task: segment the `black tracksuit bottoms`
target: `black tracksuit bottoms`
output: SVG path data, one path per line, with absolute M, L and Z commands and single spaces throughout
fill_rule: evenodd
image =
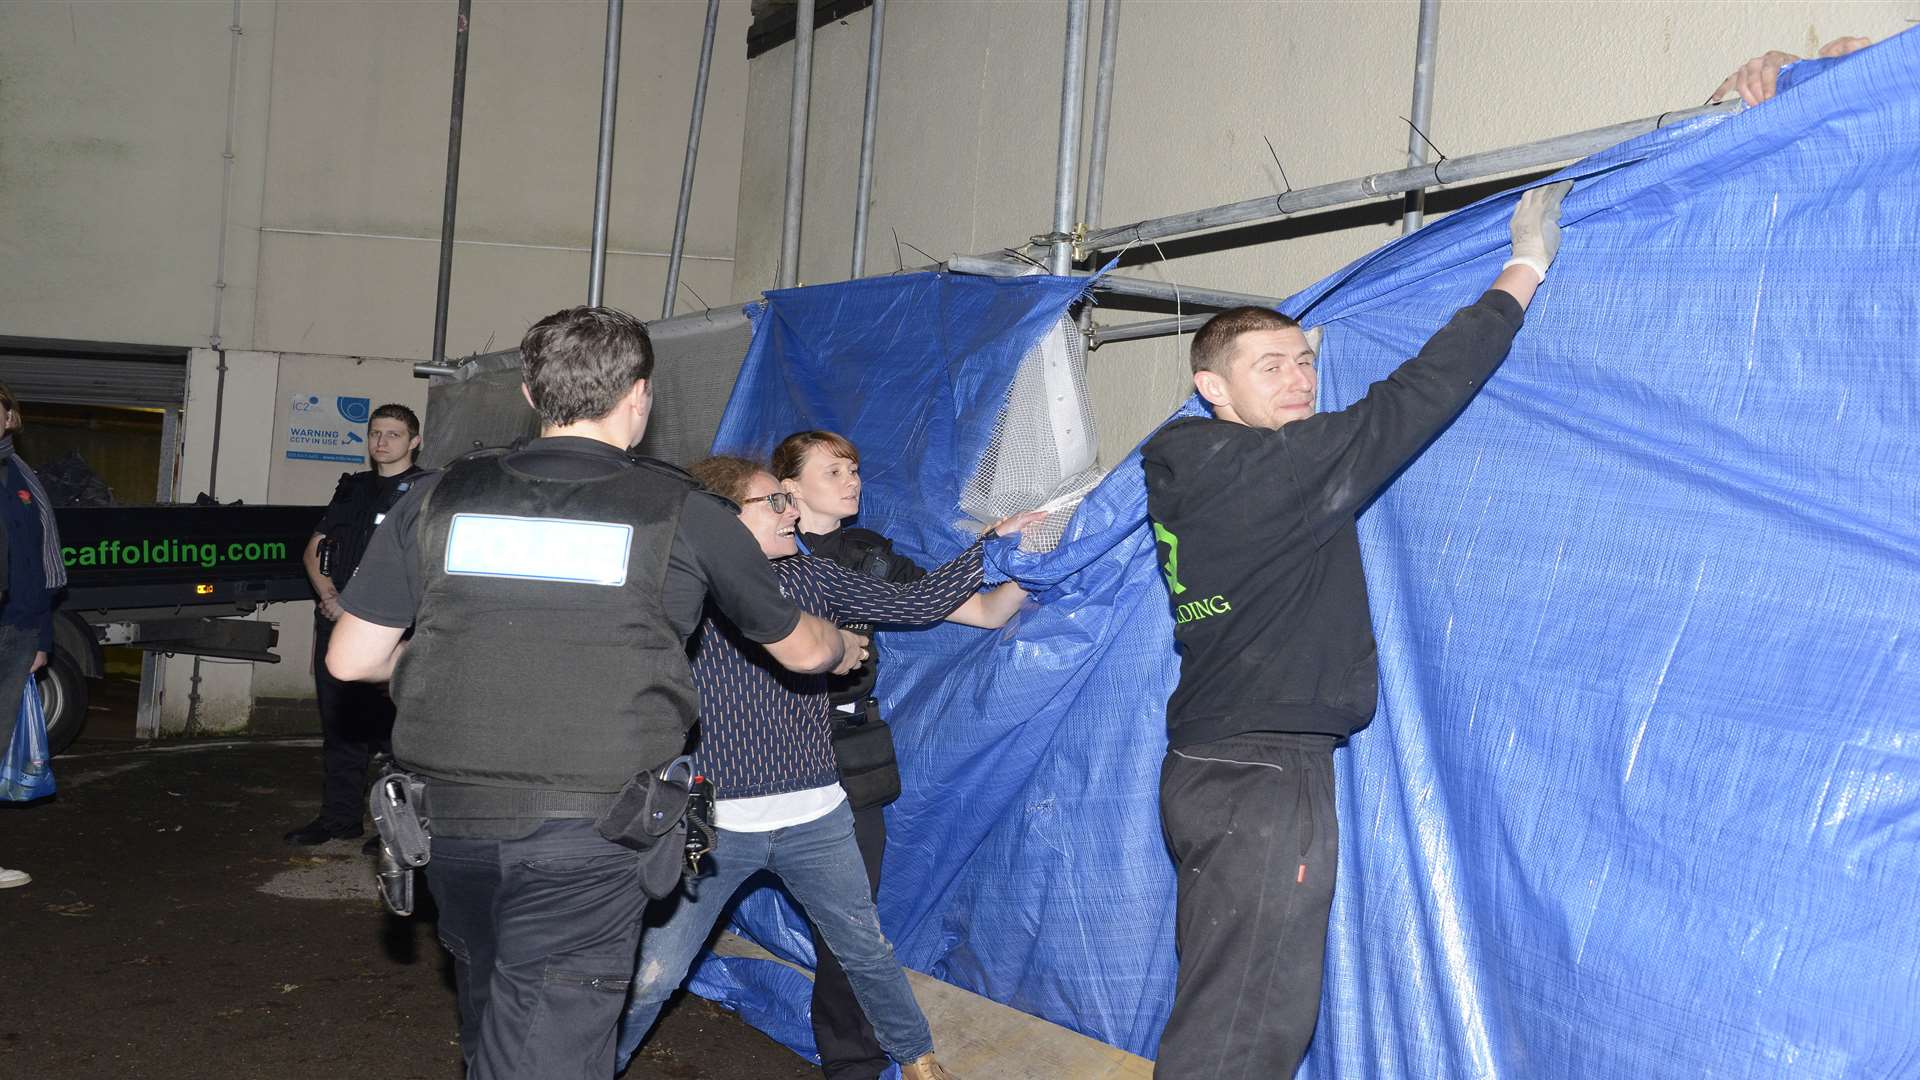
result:
M 1161 1039 L 1155 1072 L 1156 1080 L 1282 1080 L 1293 1076 L 1309 1045 L 1318 1016 L 1328 922 L 1337 865 L 1338 839 L 1330 736 L 1254 733 L 1169 750 L 1160 783 L 1163 827 L 1178 870 L 1176 936 L 1179 966 L 1173 1009 Z

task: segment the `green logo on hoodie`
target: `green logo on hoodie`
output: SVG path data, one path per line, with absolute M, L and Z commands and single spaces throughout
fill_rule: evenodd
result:
M 1223 595 L 1216 595 L 1209 598 L 1178 603 L 1175 608 L 1176 624 L 1184 624 L 1232 612 L 1232 605 Z M 1178 536 L 1155 521 L 1153 525 L 1156 541 L 1166 545 L 1168 555 L 1161 566 L 1171 594 L 1176 598 L 1188 590 L 1180 581 L 1178 575 Z
M 1168 555 L 1161 567 L 1171 593 L 1176 596 L 1185 592 L 1187 588 L 1178 581 L 1178 537 L 1156 521 L 1153 525 L 1156 541 L 1167 545 Z

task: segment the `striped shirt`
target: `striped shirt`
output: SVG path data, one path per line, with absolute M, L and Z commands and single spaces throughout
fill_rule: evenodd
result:
M 737 799 L 787 793 L 836 784 L 839 778 L 831 741 L 831 713 L 825 675 L 787 672 L 710 607 L 695 640 L 691 671 L 702 701 L 695 769 L 713 782 L 717 799 Z M 783 593 L 803 610 L 838 624 L 859 623 L 901 627 L 926 626 L 942 620 L 978 592 L 983 580 L 982 544 L 978 541 L 960 555 L 911 584 L 895 584 L 848 570 L 826 559 L 802 555 L 783 558 L 772 563 Z

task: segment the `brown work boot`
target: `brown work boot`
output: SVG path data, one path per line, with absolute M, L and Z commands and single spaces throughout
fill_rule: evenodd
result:
M 902 1080 L 957 1080 L 957 1078 L 937 1061 L 931 1052 L 911 1062 L 901 1065 Z

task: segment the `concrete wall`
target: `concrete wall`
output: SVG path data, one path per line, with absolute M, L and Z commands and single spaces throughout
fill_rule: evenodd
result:
M 1404 166 L 1418 5 L 1412 0 L 1357 3 L 1127 0 L 1122 4 L 1103 224 L 1121 223 L 1285 190 L 1261 136 L 1272 139 L 1294 188 Z M 1699 104 L 1738 62 L 1773 47 L 1806 54 L 1842 33 L 1884 38 L 1920 16 L 1917 0 L 1782 0 L 1778 2 L 1588 3 L 1442 0 L 1431 139 L 1448 154 L 1461 155 Z M 1061 3 L 943 3 L 938 0 L 894 0 L 888 7 L 867 267 L 873 273 L 895 268 L 894 234 L 936 257 L 989 251 L 1050 230 L 1064 19 Z M 847 277 L 870 12 L 817 32 L 801 267 L 803 283 Z M 1284 297 L 1400 234 L 1398 199 L 1262 233 L 1285 241 L 1196 255 L 1192 244 L 1164 242 L 1168 263 L 1132 270 L 1137 275 Z M 777 261 L 792 53 L 790 44 L 752 61 L 733 293 L 748 296 L 773 284 Z M 1182 338 L 1109 346 L 1091 357 L 1090 380 L 1105 462 L 1116 461 L 1190 391 Z M 1089 84 L 1100 33 L 1100 3 L 1093 3 L 1087 44 Z M 905 266 L 930 261 L 906 247 Z

